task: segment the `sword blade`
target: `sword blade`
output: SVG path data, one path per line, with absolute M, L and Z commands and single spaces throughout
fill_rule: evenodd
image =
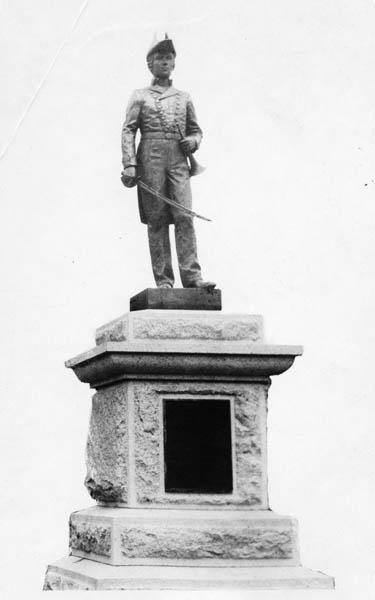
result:
M 191 209 L 185 207 L 176 201 L 169 198 L 165 196 L 138 178 L 137 180 L 137 184 L 146 191 L 157 198 L 191 216 L 196 217 L 209 222 L 212 222 L 212 220 L 192 211 Z

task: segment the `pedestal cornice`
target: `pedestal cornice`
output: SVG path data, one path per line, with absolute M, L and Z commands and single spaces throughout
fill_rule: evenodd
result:
M 201 380 L 215 378 L 220 380 L 265 378 L 282 373 L 291 367 L 296 356 L 302 355 L 302 346 L 254 344 L 239 342 L 225 342 L 221 343 L 206 341 L 186 344 L 147 341 L 148 342 L 107 342 L 69 360 L 65 363 L 68 368 L 72 368 L 79 380 L 96 387 L 124 379 L 139 379 L 168 376 L 177 379 L 196 378 Z

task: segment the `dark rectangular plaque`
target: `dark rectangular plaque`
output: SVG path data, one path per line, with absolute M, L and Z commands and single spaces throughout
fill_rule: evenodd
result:
M 214 494 L 229 493 L 233 491 L 230 400 L 177 400 L 164 400 L 164 451 L 165 473 L 165 491 L 172 493 L 210 493 Z
M 221 310 L 222 306 L 221 301 L 221 290 L 216 289 L 194 288 L 147 288 L 130 299 L 130 311 L 150 309 L 181 310 Z

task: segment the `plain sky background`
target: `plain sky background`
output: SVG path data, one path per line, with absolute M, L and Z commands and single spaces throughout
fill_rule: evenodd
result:
M 299 518 L 302 564 L 337 577 L 336 599 L 371 598 L 374 592 L 374 430 L 373 357 L 375 349 L 374 319 L 375 67 L 375 3 L 371 0 L 261 0 L 205 1 L 51 0 L 2 0 L 0 7 L 0 62 L 2 91 L 0 95 L 1 293 L 0 329 L 2 340 L 0 453 L 3 461 L 1 481 L 1 585 L 4 598 L 40 598 L 46 564 L 68 554 L 68 514 L 93 504 L 84 487 L 84 451 L 92 392 L 64 367 L 63 361 L 92 347 L 95 328 L 127 311 L 130 296 L 153 284 L 144 226 L 139 223 L 135 192 L 121 186 L 120 131 L 128 98 L 133 90 L 150 82 L 144 58 L 155 30 L 168 32 L 175 42 L 177 55 L 174 85 L 191 93 L 205 137 L 197 157 L 207 170 L 193 181 L 194 209 L 212 218 L 214 223 L 196 222 L 203 274 L 222 288 L 224 312 L 263 313 L 268 342 L 304 344 L 305 353 L 286 374 L 274 379 L 269 399 L 269 490 L 272 509 Z M 208 593 L 127 593 L 133 599 L 252 598 L 299 599 L 328 597 L 330 592 L 222 592 Z

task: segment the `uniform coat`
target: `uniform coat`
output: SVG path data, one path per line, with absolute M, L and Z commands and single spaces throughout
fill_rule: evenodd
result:
M 135 91 L 129 102 L 122 131 L 123 167 L 137 166 L 137 175 L 146 183 L 161 193 L 175 200 L 190 209 L 192 202 L 187 160 L 179 145 L 181 137 L 176 126 L 176 120 L 183 135 L 194 141 L 194 151 L 200 146 L 202 131 L 198 124 L 193 104 L 189 94 L 170 86 L 166 88 L 154 84 L 149 87 Z M 146 223 L 157 220 L 163 220 L 169 223 L 174 223 L 173 210 L 160 200 L 150 195 L 139 187 L 138 194 L 141 222 Z M 136 134 L 139 129 L 141 136 L 140 144 L 136 153 Z

